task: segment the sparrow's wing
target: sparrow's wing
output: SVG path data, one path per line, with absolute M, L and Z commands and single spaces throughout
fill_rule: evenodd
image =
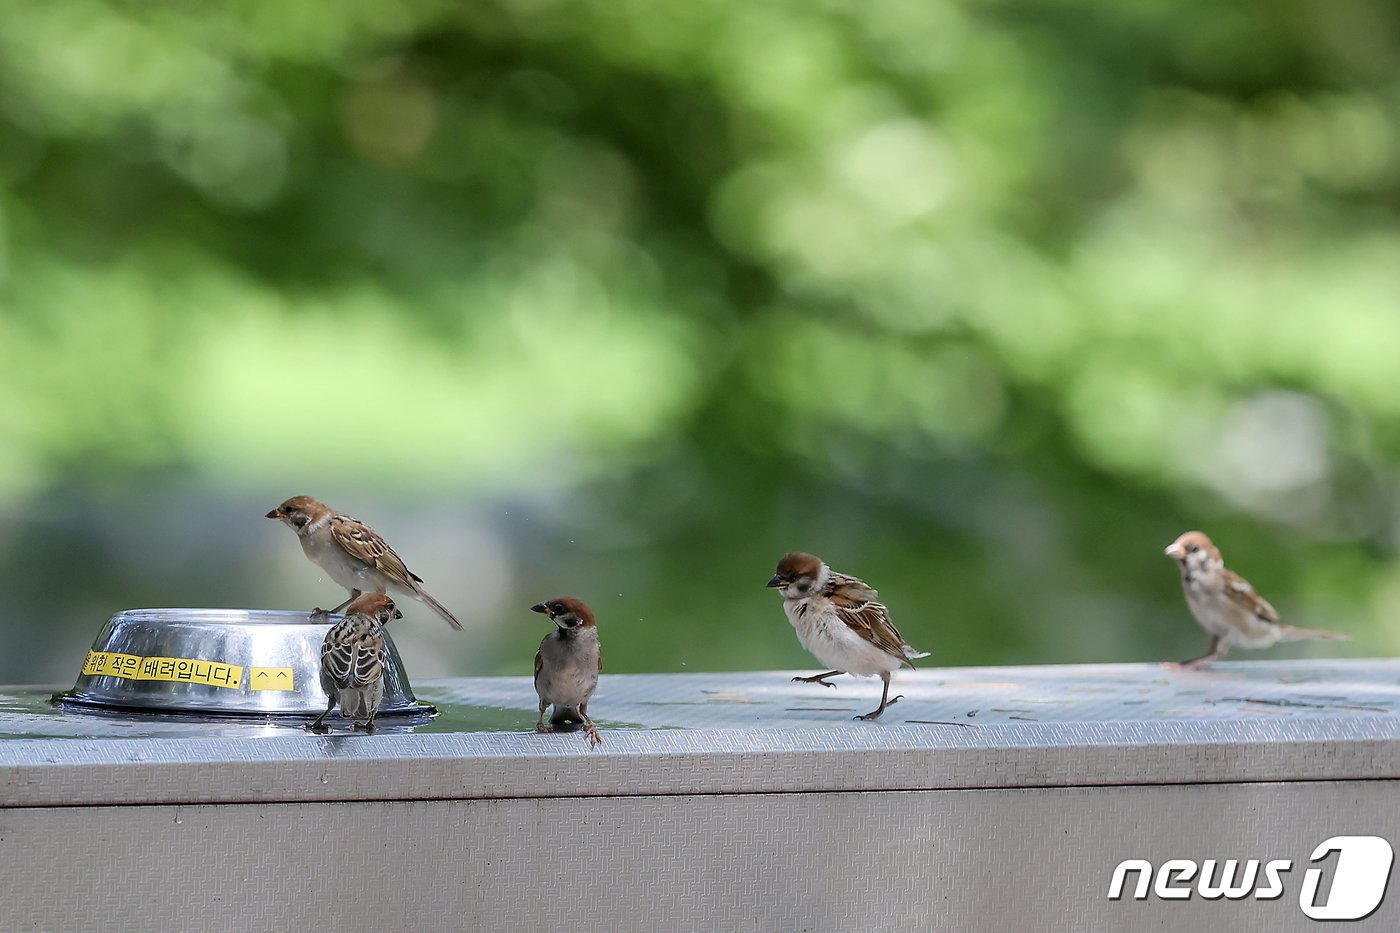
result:
M 1225 595 L 1231 604 L 1265 621 L 1275 624 L 1279 624 L 1279 614 L 1270 603 L 1257 593 L 1251 585 L 1241 577 L 1228 569 L 1223 569 L 1222 574 Z
M 604 668 L 603 655 L 600 648 L 598 656 L 598 663 L 597 668 L 599 673 L 602 673 Z
M 853 599 L 862 599 L 872 601 L 878 600 L 878 592 L 863 581 L 852 576 L 833 571 L 831 571 L 827 587 L 828 596 L 833 592 L 841 592 Z
M 354 649 L 346 638 L 347 624 L 343 622 L 331 629 L 323 643 L 321 651 L 321 668 L 324 682 L 328 682 L 339 688 L 345 685 L 354 662 Z
M 857 580 L 859 588 L 840 587 L 830 588 L 827 594 L 841 620 L 861 637 L 892 657 L 903 659 L 907 654 L 904 640 L 891 622 L 887 608 L 881 603 L 872 598 L 867 598 L 862 594 L 875 592 Z
M 356 663 L 357 648 L 355 632 L 355 620 L 348 619 L 335 626 L 328 634 L 322 646 L 321 655 L 322 671 L 332 683 L 341 688 L 351 685 L 353 673 Z
M 379 682 L 382 678 L 387 655 L 383 630 L 377 626 L 373 626 L 357 641 L 357 653 L 352 673 L 352 686 L 363 687 Z
M 321 663 L 323 673 L 339 688 L 365 687 L 381 679 L 386 658 L 385 642 L 382 630 L 362 619 L 348 619 L 331 630 L 322 646 Z
M 330 529 L 334 539 L 347 553 L 373 567 L 410 590 L 417 590 L 416 583 L 422 583 L 421 579 L 409 571 L 405 564 L 381 536 L 362 522 L 347 516 L 334 515 L 330 523 Z
M 538 682 L 543 666 L 542 651 L 537 651 L 534 663 L 534 681 L 538 690 Z

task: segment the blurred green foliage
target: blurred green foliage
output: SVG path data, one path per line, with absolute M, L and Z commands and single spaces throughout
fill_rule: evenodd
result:
M 809 666 L 764 581 L 783 550 L 805 548 L 880 587 L 906 637 L 945 664 L 1162 658 L 1195 653 L 1206 640 L 1186 614 L 1163 545 L 1197 525 L 1294 621 L 1354 632 L 1353 653 L 1390 653 L 1400 644 L 1396 466 L 1400 436 L 1400 7 L 1384 2 L 1012 0 L 723 3 L 344 1 L 333 4 L 0 1 L 0 431 L 0 574 L 13 650 L 0 657 L 0 680 L 68 680 L 102 617 L 126 605 L 325 605 L 336 593 L 261 514 L 289 494 L 312 493 L 376 526 L 474 630 L 455 638 L 412 610 L 398 639 L 415 673 L 526 672 L 540 625 L 525 607 L 556 592 L 576 592 L 600 611 L 610 671 Z

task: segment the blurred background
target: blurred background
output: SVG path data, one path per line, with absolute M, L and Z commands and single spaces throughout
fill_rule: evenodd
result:
M 468 627 L 458 635 L 416 603 L 394 634 L 414 676 L 528 672 L 547 623 L 529 604 L 575 593 L 599 612 L 609 672 L 813 668 L 765 583 L 784 550 L 806 549 L 879 587 L 904 635 L 941 665 L 1183 659 L 1205 650 L 1163 548 L 1183 530 L 1200 526 L 1291 622 L 1352 632 L 1349 644 L 1296 644 L 1231 657 L 1393 654 L 1400 645 L 1400 7 L 1388 2 L 1010 0 L 723 3 L 393 0 L 192 4 L 0 1 L 0 351 L 0 683 L 71 682 L 104 618 L 119 608 L 153 606 L 314 607 L 345 597 L 264 513 L 292 494 L 312 494 L 374 526 Z

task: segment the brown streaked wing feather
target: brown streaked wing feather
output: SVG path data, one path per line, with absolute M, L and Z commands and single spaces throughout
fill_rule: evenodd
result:
M 354 672 L 354 681 L 353 686 L 362 687 L 370 685 L 380 680 L 383 676 L 386 652 L 383 630 L 376 626 L 358 642 L 358 650 Z
M 858 596 L 854 597 L 843 588 L 829 588 L 827 594 L 839 616 L 849 627 L 863 638 L 892 657 L 903 659 L 905 655 L 903 638 L 891 622 L 887 608 L 880 602 Z M 869 587 L 860 584 L 863 591 L 872 592 Z
M 879 600 L 878 592 L 863 581 L 852 576 L 833 571 L 830 574 L 826 590 L 828 595 L 835 592 L 842 592 L 850 598 L 874 601 Z
M 1226 568 L 1222 573 L 1225 593 L 1228 599 L 1243 609 L 1268 622 L 1278 624 L 1280 616 L 1270 603 L 1257 593 L 1248 581 Z
M 354 647 L 346 642 L 329 640 L 322 645 L 321 660 L 322 671 L 328 680 L 338 688 L 346 686 L 354 660 Z
M 600 647 L 598 657 L 598 663 L 597 668 L 599 673 L 603 672 L 604 667 L 603 656 L 602 652 Z
M 541 651 L 537 651 L 534 664 L 534 681 L 537 687 L 539 677 L 543 667 L 542 653 Z
M 345 516 L 337 515 L 332 518 L 330 529 L 334 538 L 346 552 L 370 565 L 410 589 L 416 589 L 415 583 L 422 582 L 420 578 L 410 572 L 402 560 L 379 534 L 358 520 Z
M 322 647 L 321 660 L 322 670 L 338 688 L 364 687 L 377 681 L 382 676 L 386 653 L 382 629 L 354 619 L 339 623 Z

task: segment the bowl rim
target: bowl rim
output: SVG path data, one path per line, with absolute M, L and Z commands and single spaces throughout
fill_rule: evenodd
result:
M 293 625 L 297 624 L 324 625 L 331 621 L 343 618 L 339 613 L 326 615 L 320 620 L 314 619 L 310 610 L 250 609 L 210 607 L 151 607 L 126 609 L 115 612 L 110 621 L 170 623 L 260 625 Z

